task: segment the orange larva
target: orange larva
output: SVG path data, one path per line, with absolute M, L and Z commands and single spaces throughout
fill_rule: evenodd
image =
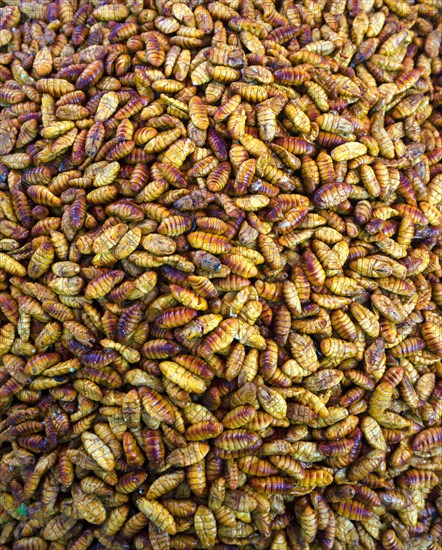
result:
M 205 422 L 197 423 L 188 428 L 186 432 L 186 436 L 189 441 L 204 441 L 204 440 L 216 437 L 220 434 L 223 429 L 223 424 L 216 422 L 207 421 Z
M 240 470 L 249 475 L 256 476 L 260 476 L 264 477 L 274 475 L 278 473 L 278 468 L 273 466 L 269 461 L 249 455 L 239 458 L 238 458 L 237 462 Z
M 176 525 L 172 515 L 168 511 L 167 509 L 158 502 L 154 500 L 149 500 L 143 497 L 137 500 L 137 505 L 144 515 L 148 518 L 163 531 L 165 531 L 171 534 L 176 534 Z
M 186 446 L 180 449 L 176 449 L 170 453 L 167 458 L 167 464 L 172 465 L 182 464 L 186 466 L 193 464 L 195 464 L 201 460 L 206 456 L 210 449 L 209 445 L 205 443 L 200 443 L 196 442 L 194 443 L 190 443 Z
M 180 365 L 184 367 L 190 372 L 206 380 L 210 380 L 214 377 L 214 373 L 206 362 L 199 358 L 194 356 L 181 354 L 174 357 L 174 361 Z
M 260 439 L 258 435 L 243 429 L 239 429 L 235 430 L 228 430 L 226 431 L 215 439 L 215 445 L 221 449 L 226 450 L 233 450 L 246 449 L 255 446 L 260 443 Z
M 202 346 L 201 353 L 203 357 L 207 356 L 228 346 L 234 339 L 237 329 L 237 323 L 235 319 L 222 321 L 221 323 L 205 340 Z
M 256 410 L 251 404 L 239 406 L 233 409 L 223 418 L 222 422 L 225 427 L 231 429 L 238 428 L 243 426 L 252 420 L 256 413 Z
M 114 458 L 109 448 L 95 435 L 91 433 L 85 432 L 82 435 L 82 439 L 84 443 L 86 450 L 90 455 L 103 469 L 108 471 L 112 471 L 114 466 Z
M 160 463 L 161 463 L 165 456 L 165 450 L 162 438 L 162 434 L 157 430 L 153 430 L 146 427 L 143 431 L 143 439 L 145 452 L 150 464 L 154 467 Z
M 280 494 L 288 493 L 293 487 L 293 482 L 286 478 L 278 476 L 261 477 L 251 478 L 250 483 L 251 487 L 261 493 Z
M 371 517 L 372 513 L 369 509 L 362 504 L 357 501 L 353 500 L 342 502 L 335 506 L 334 508 L 337 513 L 348 519 L 354 520 L 358 520 L 367 519 Z
M 159 327 L 166 328 L 174 328 L 182 326 L 186 324 L 190 321 L 195 318 L 197 314 L 197 310 L 184 306 L 179 307 L 171 308 L 159 316 L 156 321 Z
M 431 321 L 428 321 L 422 325 L 422 334 L 425 341 L 430 350 L 436 353 L 441 353 L 442 347 L 442 334 L 439 327 L 436 323 L 432 323 Z
M 427 449 L 430 449 L 439 445 L 441 436 L 442 436 L 441 430 L 438 426 L 434 428 L 430 428 L 421 432 L 417 434 L 413 441 L 413 449 L 419 451 Z
M 314 200 L 316 205 L 320 208 L 327 208 L 332 207 L 344 201 L 350 194 L 351 188 L 348 184 L 343 183 L 339 183 L 333 184 L 327 184 L 323 186 L 315 193 Z
M 363 478 L 366 474 L 370 473 L 374 470 L 376 470 L 384 459 L 385 456 L 383 451 L 374 450 L 369 452 L 366 456 L 362 457 L 352 465 L 349 471 L 349 479 L 355 481 Z
M 200 249 L 216 254 L 225 253 L 230 251 L 231 246 L 227 239 L 223 236 L 210 234 L 197 231 L 194 232 L 189 234 L 188 233 L 187 238 L 192 247 Z
M 168 424 L 174 424 L 176 413 L 175 407 L 169 401 L 154 390 L 144 387 L 139 390 L 142 404 L 147 413 L 147 414 L 161 418 L 162 421 Z

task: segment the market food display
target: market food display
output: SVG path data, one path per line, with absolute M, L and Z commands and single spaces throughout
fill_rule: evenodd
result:
M 166 549 L 336 549 L 438 550 L 442 545 L 442 247 L 442 78 L 440 5 L 437 0 L 286 0 L 164 1 L 2 1 L 0 13 L 0 550 Z

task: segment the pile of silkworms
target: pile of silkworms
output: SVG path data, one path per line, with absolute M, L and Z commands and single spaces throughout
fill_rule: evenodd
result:
M 205 549 L 436 550 L 442 548 L 442 114 L 441 7 L 437 0 L 126 0 L 119 3 L 107 0 L 2 1 L 0 16 L 0 550 Z

